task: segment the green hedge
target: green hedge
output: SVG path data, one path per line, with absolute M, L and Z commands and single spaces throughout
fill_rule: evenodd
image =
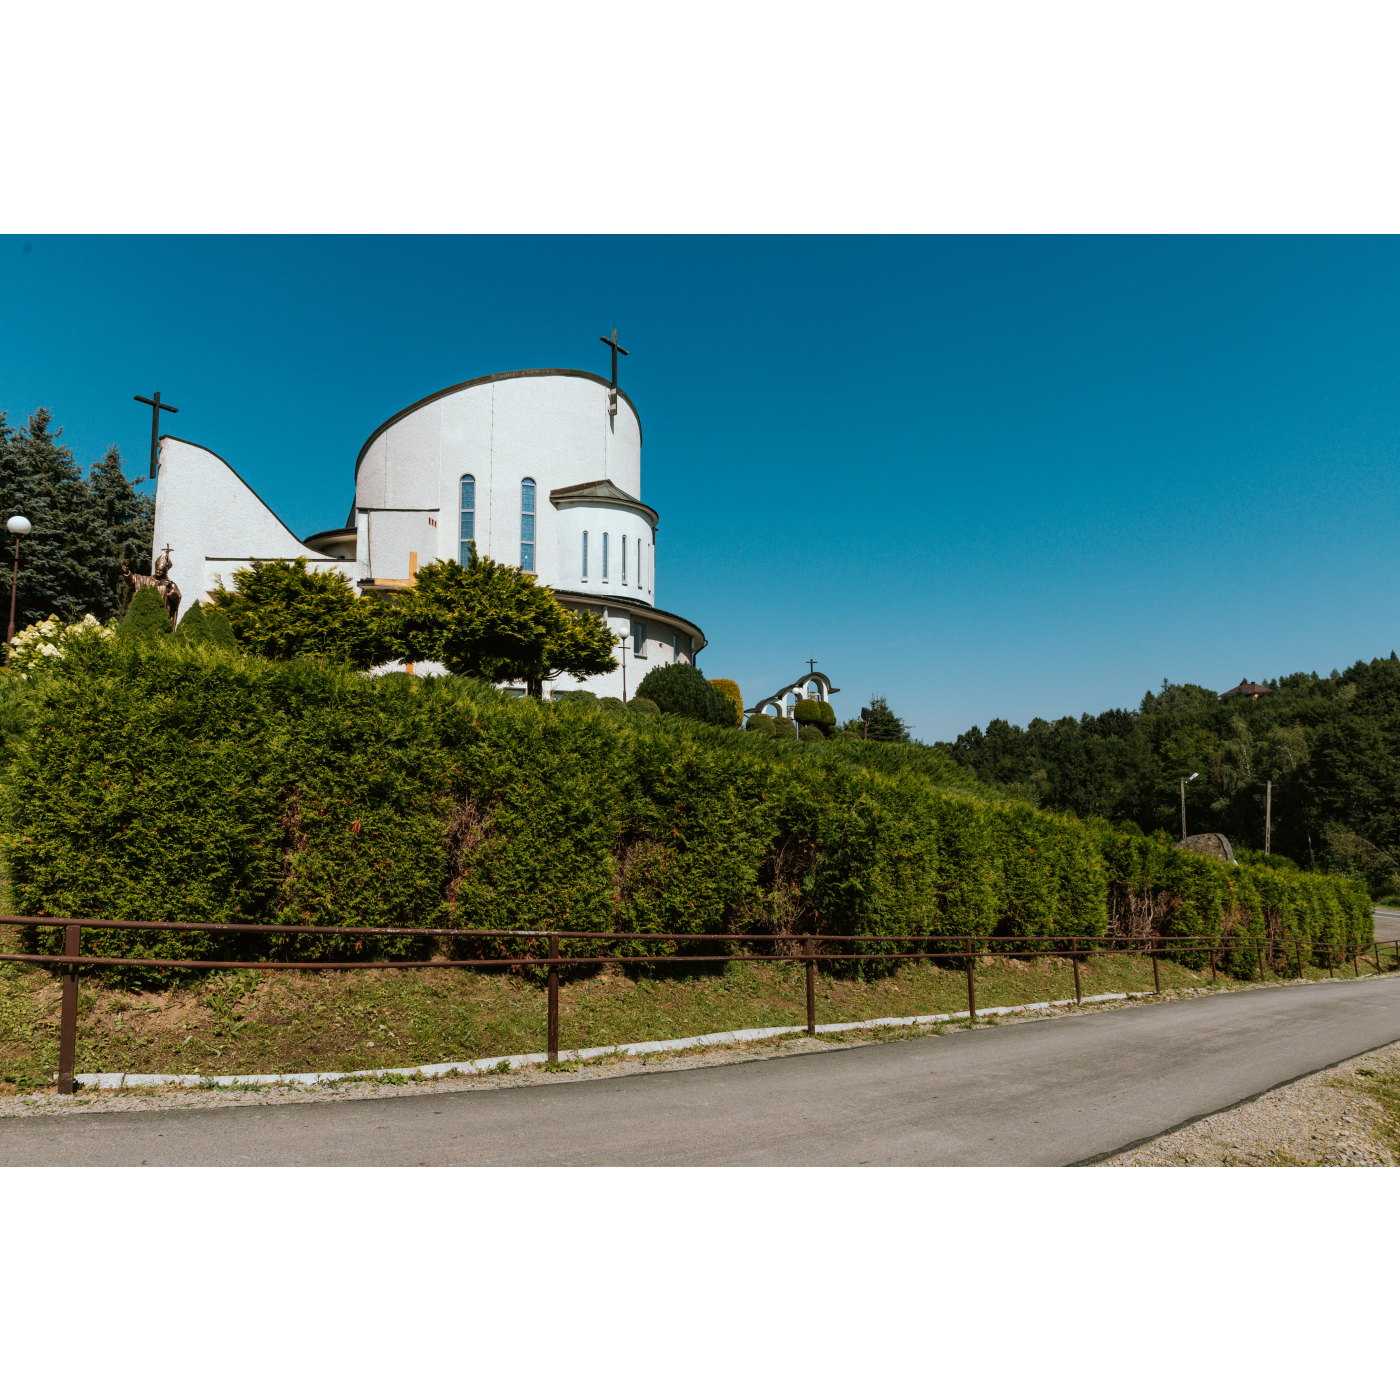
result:
M 363 676 L 324 664 L 264 662 L 216 648 L 81 638 L 38 679 L 3 681 L 6 777 L 0 795 L 0 838 L 15 912 L 86 917 L 276 924 L 286 930 L 260 942 L 247 936 L 87 933 L 86 950 L 147 956 L 377 957 L 418 952 L 425 940 L 328 939 L 305 931 L 312 924 L 500 929 L 459 943 L 459 951 L 514 958 L 545 950 L 545 941 L 513 930 L 605 932 L 615 953 L 694 953 L 698 934 L 751 933 L 776 942 L 838 934 L 899 939 L 893 950 L 862 942 L 859 952 L 983 949 L 993 933 L 1025 951 L 1132 944 L 1149 928 L 1171 941 L 1219 939 L 1226 971 L 1254 975 L 1261 946 L 1281 969 L 1294 957 L 1292 939 L 1314 965 L 1342 959 L 1371 939 L 1370 904 L 1359 882 L 1257 866 L 1227 866 L 1148 838 L 989 797 L 956 765 L 930 749 L 872 743 L 775 744 L 766 736 L 639 709 L 513 699 L 475 681 Z

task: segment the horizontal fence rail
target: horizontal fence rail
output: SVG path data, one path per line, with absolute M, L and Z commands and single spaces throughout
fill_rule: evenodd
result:
M 559 1062 L 559 972 L 564 968 L 595 965 L 785 962 L 805 966 L 807 1032 L 816 1033 L 815 988 L 819 962 L 954 961 L 965 965 L 969 1018 L 977 1018 L 975 967 L 979 958 L 1029 959 L 1051 957 L 1072 961 L 1076 1003 L 1082 1002 L 1081 963 L 1096 952 L 1135 952 L 1152 957 L 1155 992 L 1161 992 L 1159 959 L 1187 953 L 1208 953 L 1212 983 L 1216 980 L 1222 954 L 1257 944 L 1259 976 L 1281 956 L 1285 973 L 1293 966 L 1304 976 L 1303 939 L 1295 938 L 1184 940 L 1163 937 L 1104 939 L 1112 947 L 1079 946 L 1089 940 L 1044 938 L 1019 934 L 916 940 L 906 935 L 823 935 L 821 939 L 777 935 L 687 934 L 681 939 L 663 935 L 618 936 L 614 933 L 551 931 L 185 923 L 0 915 L 0 925 L 64 931 L 63 954 L 0 952 L 0 962 L 52 967 L 62 974 L 58 1093 L 72 1094 L 77 1031 L 78 983 L 81 970 L 125 967 L 194 972 L 237 970 L 321 972 L 431 968 L 508 969 L 547 969 L 547 1060 Z M 81 951 L 82 929 L 208 933 L 329 935 L 365 939 L 404 937 L 442 942 L 463 939 L 536 938 L 549 940 L 547 957 L 394 959 L 387 961 L 232 960 L 133 958 L 85 955 Z M 560 939 L 599 943 L 725 944 L 727 951 L 715 954 L 667 951 L 638 955 L 600 951 L 592 954 L 560 955 Z M 956 943 L 955 949 L 874 953 L 868 945 L 913 941 Z M 1400 970 L 1400 939 L 1371 938 L 1367 958 L 1383 973 L 1382 947 L 1390 948 L 1394 970 Z M 770 945 L 802 943 L 801 952 L 735 952 L 734 945 Z M 1351 940 L 1347 946 L 1356 976 L 1364 945 Z M 1335 947 L 1328 942 L 1326 969 L 1335 977 Z M 1069 947 L 1026 948 L 1027 942 L 1067 942 Z M 862 944 L 859 951 L 832 950 L 831 944 Z M 997 951 L 996 942 L 1017 945 Z

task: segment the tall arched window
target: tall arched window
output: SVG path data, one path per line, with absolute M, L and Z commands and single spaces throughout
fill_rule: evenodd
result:
M 586 530 L 582 532 L 582 581 L 586 582 L 588 575 L 588 533 Z
M 624 534 L 621 541 L 621 583 L 625 588 L 627 581 L 627 538 Z
M 535 483 L 533 479 L 527 478 L 522 481 L 521 498 L 521 571 L 535 573 Z
M 469 562 L 469 546 L 474 540 L 474 493 L 475 487 L 474 476 L 464 474 L 460 483 L 460 563 L 465 567 Z
M 642 548 L 642 538 L 638 537 L 636 543 L 637 560 L 636 563 L 636 585 L 640 591 L 643 587 Z
M 609 536 L 606 531 L 602 537 L 602 580 L 607 582 L 609 574 Z

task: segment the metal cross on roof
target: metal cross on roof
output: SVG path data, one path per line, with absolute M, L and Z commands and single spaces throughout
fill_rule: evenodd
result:
M 157 389 L 151 399 L 138 395 L 133 400 L 152 406 L 152 422 L 150 468 L 150 478 L 153 482 L 157 478 L 158 462 L 159 416 L 160 411 L 179 412 L 178 408 L 161 402 L 160 393 Z
M 617 409 L 618 373 L 617 354 L 628 355 L 629 352 L 618 344 L 618 330 L 614 327 L 611 337 L 600 337 L 601 342 L 609 345 L 611 349 L 611 381 L 609 401 L 609 414 L 615 417 Z

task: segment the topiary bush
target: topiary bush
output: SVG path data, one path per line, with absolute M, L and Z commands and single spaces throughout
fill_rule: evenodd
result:
M 826 736 L 818 726 L 814 724 L 800 726 L 798 733 L 798 740 L 806 742 L 826 742 Z
M 627 709 L 660 716 L 661 711 L 654 701 L 643 697 L 637 696 L 627 702 Z
M 774 718 L 766 713 L 756 713 L 748 717 L 746 727 L 750 732 L 761 733 L 771 737 L 774 732 Z
M 796 729 L 791 719 L 783 716 L 777 716 L 773 722 L 774 726 L 773 737 L 780 739 L 796 739 Z
M 217 609 L 211 606 L 203 609 L 203 616 L 206 622 L 208 638 L 212 645 L 233 651 L 237 650 L 237 641 L 227 618 Z
M 680 715 L 721 727 L 734 728 L 738 723 L 731 701 L 708 683 L 698 667 L 681 662 L 653 668 L 638 685 L 636 695 L 653 701 L 662 713 Z
M 735 712 L 735 725 L 742 725 L 744 718 L 744 707 L 740 688 L 735 681 L 728 679 L 715 679 L 708 683 L 733 704 Z
M 605 696 L 600 699 L 600 707 L 607 709 L 619 709 L 623 708 L 623 703 L 620 698 L 612 696 Z
M 821 714 L 820 722 L 825 728 L 829 737 L 837 722 L 833 707 L 827 702 L 823 701 L 819 703 Z
M 587 708 L 596 709 L 600 707 L 600 701 L 595 693 L 581 689 L 570 691 L 555 691 L 553 697 L 554 703 L 561 704 L 579 705 Z
M 176 640 L 185 645 L 211 645 L 212 641 L 208 620 L 199 601 L 195 601 L 182 615 L 175 630 Z
M 836 724 L 834 711 L 828 703 L 805 697 L 794 706 L 794 718 L 799 725 L 811 725 L 819 728 L 824 738 L 829 737 Z
M 173 630 L 163 601 L 157 589 L 148 586 L 138 588 L 117 629 L 117 636 L 125 641 L 166 637 L 170 636 Z

